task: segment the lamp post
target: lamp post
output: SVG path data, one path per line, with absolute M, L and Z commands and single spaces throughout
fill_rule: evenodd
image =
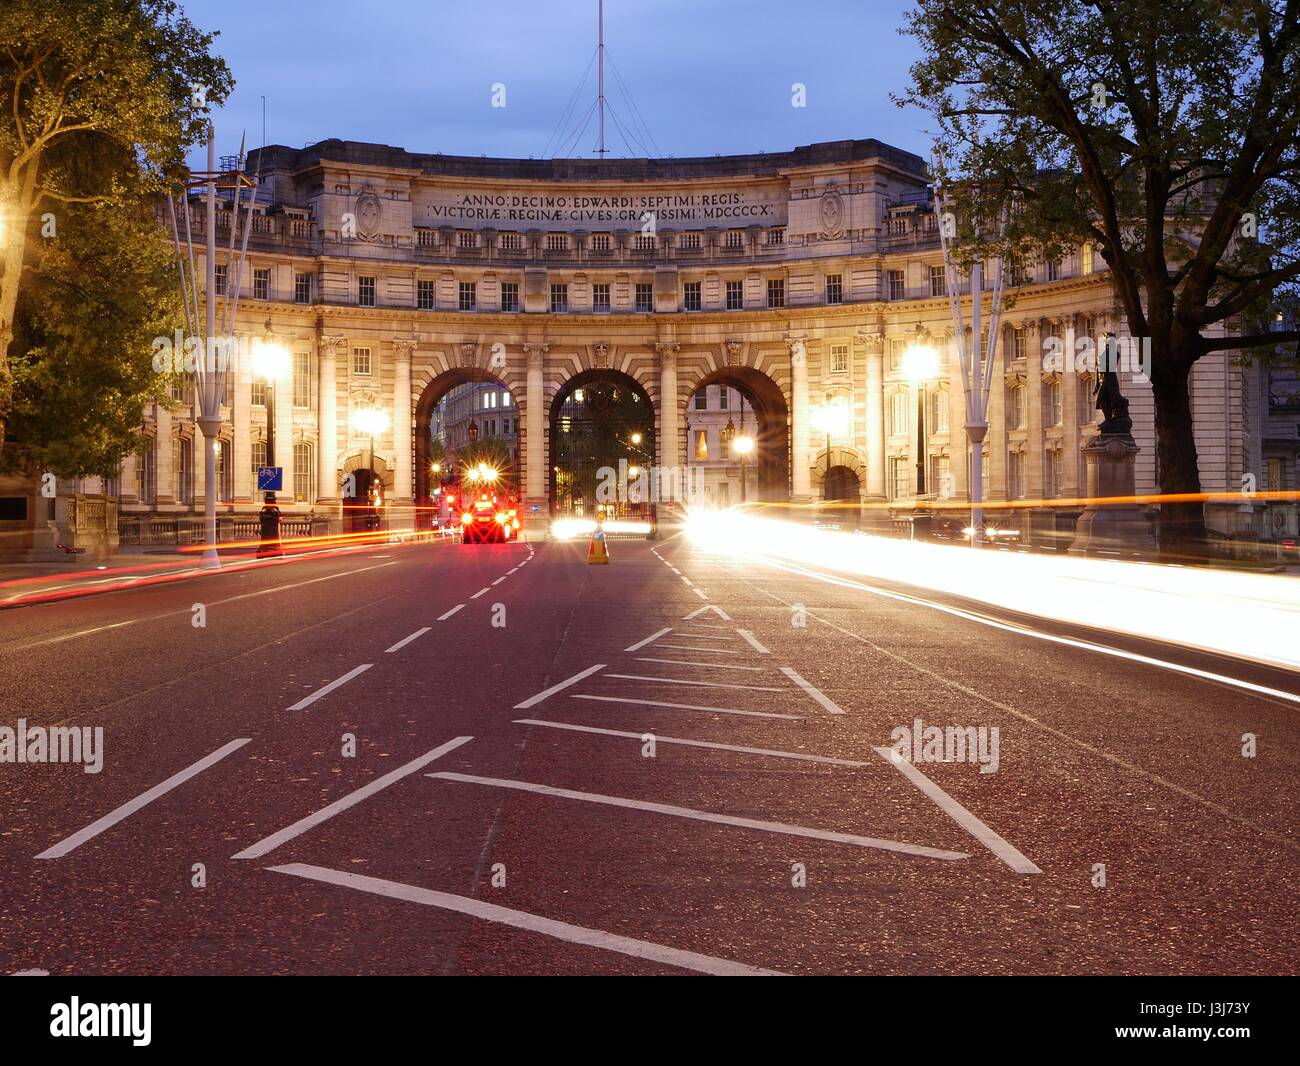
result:
M 733 439 L 732 446 L 733 450 L 740 458 L 741 498 L 742 503 L 747 501 L 746 485 L 745 457 L 754 451 L 754 439 L 742 433 Z
M 931 343 L 929 331 L 918 322 L 916 329 L 915 338 L 903 354 L 903 369 L 912 382 L 917 394 L 917 415 L 918 441 L 916 457 L 916 497 L 922 497 L 926 491 L 926 426 L 925 393 L 926 383 L 937 375 L 939 362 L 938 353 Z
M 289 354 L 285 346 L 276 340 L 269 318 L 265 324 L 263 337 L 253 349 L 253 373 L 264 381 L 266 389 L 267 429 L 267 466 L 276 466 L 276 382 L 286 376 L 289 364 Z

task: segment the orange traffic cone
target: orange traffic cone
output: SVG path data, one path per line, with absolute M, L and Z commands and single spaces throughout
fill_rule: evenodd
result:
M 602 564 L 607 565 L 610 561 L 604 530 L 597 528 L 593 533 L 590 541 L 587 559 L 588 564 Z

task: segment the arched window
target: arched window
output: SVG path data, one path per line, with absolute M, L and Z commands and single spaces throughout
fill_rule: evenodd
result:
M 218 501 L 231 501 L 234 495 L 233 480 L 232 445 L 229 439 L 219 439 L 219 446 L 216 456 L 216 483 L 218 487 Z
M 315 475 L 312 444 L 305 442 L 297 442 L 294 446 L 294 502 L 313 502 L 316 496 Z
M 185 438 L 178 437 L 173 439 L 173 499 L 178 503 L 188 504 L 192 502 L 192 442 Z
M 937 434 L 949 433 L 949 392 L 941 389 L 933 394 L 931 401 L 931 432 Z
M 909 397 L 907 391 L 899 390 L 892 395 L 891 399 L 889 432 L 894 435 L 905 434 L 909 432 Z
M 256 477 L 258 468 L 267 464 L 267 444 L 265 440 L 253 441 L 251 447 L 251 468 L 254 480 L 254 485 L 256 485 Z

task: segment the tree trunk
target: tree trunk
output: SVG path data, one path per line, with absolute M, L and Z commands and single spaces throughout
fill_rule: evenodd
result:
M 1200 494 L 1201 488 L 1189 390 L 1190 360 L 1153 375 L 1152 385 L 1154 397 L 1159 489 L 1162 494 Z M 1207 536 L 1203 502 L 1165 502 L 1160 505 L 1160 548 L 1162 556 L 1168 560 L 1185 562 L 1203 558 L 1207 550 Z

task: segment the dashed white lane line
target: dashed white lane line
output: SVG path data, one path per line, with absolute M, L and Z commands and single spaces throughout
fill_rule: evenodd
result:
M 761 717 L 799 721 L 803 720 L 803 716 L 796 715 L 699 705 L 694 705 L 653 700 L 646 698 L 634 698 L 579 694 L 574 694 L 572 698 L 585 700 L 677 709 L 683 709 L 734 715 Z
M 692 591 L 703 600 L 708 598 L 706 593 L 697 587 L 693 587 Z
M 507 576 L 514 574 L 519 568 L 518 564 L 516 567 L 514 567 L 507 571 Z
M 781 671 L 793 681 L 827 711 L 832 714 L 842 715 L 847 713 L 790 667 L 781 667 Z
M 730 664 L 706 663 L 680 660 L 649 657 L 636 657 L 638 661 L 694 666 L 710 669 L 739 670 L 753 672 L 762 672 L 764 668 Z
M 693 639 L 701 639 L 715 641 L 726 641 L 735 642 L 736 637 L 728 636 L 718 636 L 703 634 L 692 632 L 684 632 L 683 636 Z
M 730 627 L 706 623 L 700 623 L 696 622 L 692 626 L 686 627 L 687 626 L 679 627 L 685 632 L 691 632 L 693 636 L 693 630 L 698 629 L 709 629 L 716 630 L 731 631 Z M 730 637 L 725 638 L 726 639 L 735 639 Z M 708 638 L 712 640 L 718 638 Z
M 738 628 L 737 633 L 757 651 L 761 654 L 770 654 L 769 649 L 756 639 L 750 631 Z
M 317 690 L 311 694 L 288 708 L 291 712 L 304 709 L 321 698 L 370 668 L 373 664 L 366 663 L 358 666 L 344 675 Z
M 758 691 L 781 692 L 788 691 L 783 688 L 732 684 L 718 682 L 700 681 L 659 677 L 610 673 L 608 677 L 652 682 L 668 684 L 678 684 L 694 686 L 717 687 Z M 520 708 L 525 705 L 516 705 Z
M 457 605 L 438 617 L 436 621 L 442 621 L 446 620 L 464 608 L 465 604 L 463 603 Z
M 109 829 L 142 808 L 213 765 L 236 750 L 250 742 L 252 738 L 240 738 L 230 742 L 99 819 L 36 856 L 39 859 L 52 859 L 62 857 L 89 840 Z
M 968 859 L 969 855 L 894 841 L 782 823 L 740 817 L 657 803 L 558 788 L 528 782 L 435 771 L 425 776 L 432 778 L 530 792 L 552 797 L 570 799 L 661 814 L 785 835 L 804 837 L 919 856 L 949 860 Z
M 422 627 L 393 645 L 386 649 L 386 653 L 393 653 L 401 649 L 429 631 L 431 627 Z
M 232 857 L 236 859 L 253 859 L 264 855 L 342 812 L 354 806 L 401 779 L 420 770 L 429 763 L 473 739 L 471 736 L 460 736 L 449 741 L 365 785 L 314 813 L 309 815 L 250 846 Z
M 688 578 L 682 575 L 681 580 L 688 586 L 694 587 L 694 583 Z
M 1015 872 L 1020 873 L 1037 874 L 1043 872 L 1034 863 L 912 765 L 888 747 L 874 747 L 874 751 L 883 759 L 896 767 L 915 787 Z
M 605 668 L 606 664 L 596 664 L 556 684 L 515 705 L 515 709 L 526 709 L 533 706 L 560 691 Z
M 499 584 L 505 580 L 508 575 L 504 575 L 491 582 L 491 586 L 495 586 Z
M 669 737 L 654 733 L 656 743 L 674 744 L 734 752 L 744 754 L 775 757 L 856 768 L 862 768 L 872 764 L 860 761 L 770 749 L 732 745 L 721 743 Z M 644 739 L 645 733 L 616 730 L 543 720 L 519 719 L 514 724 L 520 724 L 589 733 L 634 739 L 639 742 Z
M 712 654 L 739 655 L 743 654 L 741 651 L 723 648 L 691 646 L 663 643 L 659 643 L 656 648 L 669 648 L 677 650 L 686 650 Z
M 485 594 L 490 591 L 490 587 L 484 587 L 470 597 L 471 600 L 477 599 Z
M 666 627 L 661 629 L 640 641 L 624 649 L 625 652 L 634 652 L 649 644 L 672 631 L 672 627 Z
M 784 976 L 779 972 L 555 920 L 470 898 L 358 874 L 305 864 L 296 863 L 267 868 L 271 871 L 335 885 L 403 901 L 439 908 L 561 940 L 706 974 L 724 976 Z

